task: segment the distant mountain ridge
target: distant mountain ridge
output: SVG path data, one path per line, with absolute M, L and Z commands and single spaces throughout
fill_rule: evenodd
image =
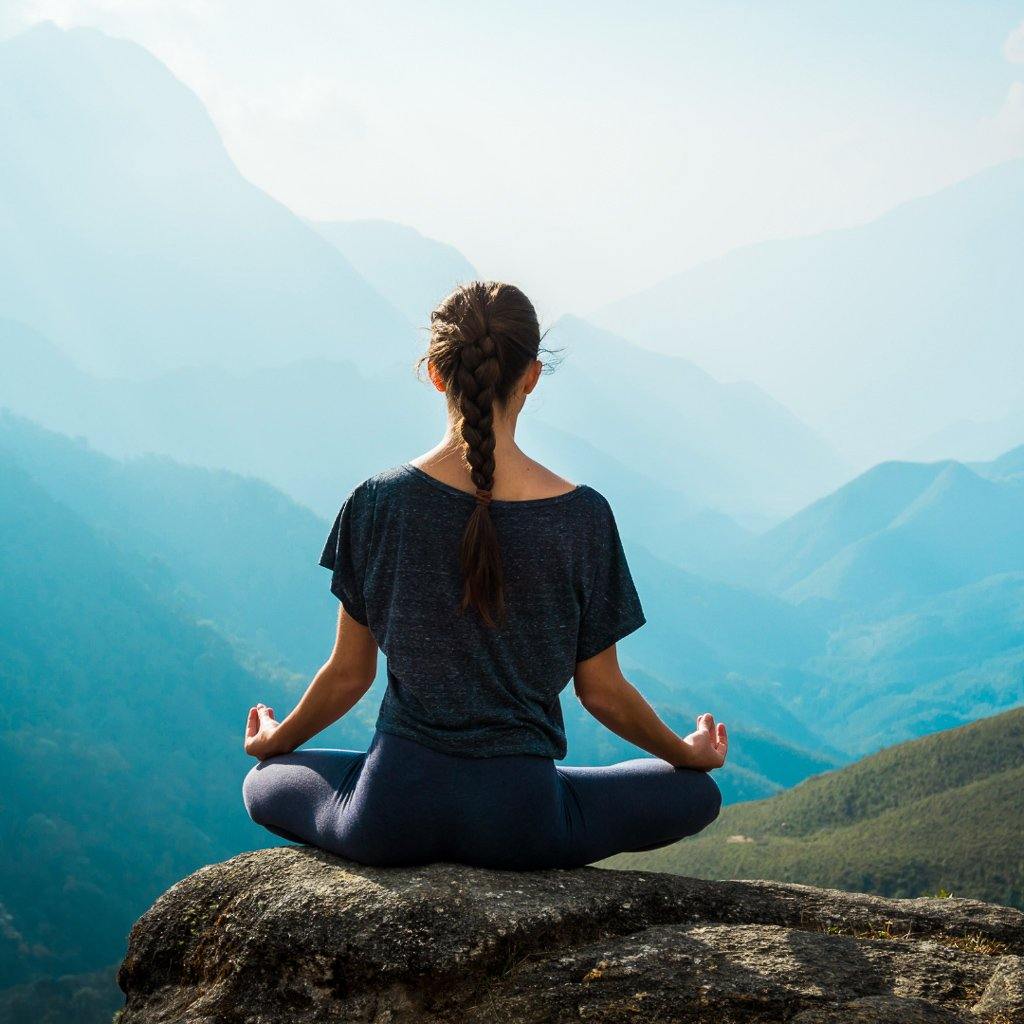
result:
M 145 565 L 161 565 L 169 596 L 190 615 L 213 624 L 244 655 L 256 655 L 264 672 L 273 666 L 301 687 L 327 655 L 333 635 L 336 604 L 327 591 L 324 571 L 315 563 L 330 525 L 259 480 L 181 465 L 165 458 L 145 457 L 122 462 L 0 411 L 0 452 L 126 555 Z M 728 773 L 747 796 L 766 795 L 788 779 L 846 759 L 841 751 L 805 738 L 802 745 L 786 737 L 793 720 L 771 691 L 772 672 L 814 642 L 816 626 L 780 600 L 758 596 L 683 572 L 638 548 L 632 561 L 653 623 L 621 647 L 620 654 L 664 713 L 687 732 L 706 698 L 700 683 L 705 677 L 723 677 L 718 687 L 718 704 L 736 710 L 737 755 Z M 636 749 L 592 723 L 569 692 L 563 696 L 573 763 L 636 756 Z M 366 742 L 379 691 L 374 689 L 353 715 Z M 746 631 L 742 621 L 751 615 L 773 624 L 767 635 Z M 684 623 L 675 620 L 677 609 L 692 606 Z M 750 755 L 743 750 L 746 735 L 753 737 Z
M 966 461 L 991 459 L 1019 444 L 1024 436 L 1024 392 L 1020 400 L 1001 412 L 995 409 L 989 417 L 970 419 L 957 419 L 912 446 L 905 454 L 907 458 L 923 461 L 951 458 Z
M 363 277 L 416 327 L 430 327 L 429 314 L 440 301 L 460 283 L 477 279 L 479 275 L 471 263 L 454 247 L 423 235 L 412 227 L 378 219 L 313 222 L 312 226 L 343 254 Z
M 809 778 L 793 788 L 768 799 L 725 807 L 717 820 L 703 832 L 665 849 L 611 858 L 609 866 L 661 870 L 707 878 L 765 878 L 909 897 L 933 893 L 942 887 L 956 895 L 1024 908 L 1024 861 L 1019 840 L 1024 831 L 1024 709 L 1015 709 L 953 729 L 891 747 L 846 767 Z
M 1024 480 L 1024 443 L 1016 447 L 989 461 L 972 463 L 969 468 L 988 479 L 1005 480 Z
M 707 571 L 737 587 L 771 594 L 803 610 L 822 630 L 827 641 L 783 674 L 788 701 L 833 742 L 864 753 L 940 729 L 948 728 L 1024 703 L 1024 542 L 1019 525 L 1024 519 L 1024 482 L 1017 474 L 1022 455 L 1017 449 L 985 464 L 883 462 L 768 531 L 738 544 Z
M 588 440 L 625 464 L 635 466 L 653 480 L 682 488 L 696 503 L 731 514 L 758 509 L 784 515 L 845 478 L 845 467 L 828 445 L 793 414 L 753 384 L 722 384 L 689 360 L 652 351 L 569 314 L 556 322 L 546 340 L 565 361 L 537 397 L 535 415 L 543 423 L 570 430 L 585 422 Z
M 360 445 L 339 445 L 326 468 L 338 478 L 359 477 L 432 445 L 443 425 L 441 404 L 412 380 L 412 365 L 425 349 L 428 312 L 458 280 L 477 272 L 460 253 L 405 226 L 372 221 L 311 225 L 250 184 L 235 169 L 199 99 L 143 48 L 87 28 L 64 31 L 45 23 L 0 44 L 0 147 L 8 156 L 0 170 L 0 219 L 9 241 L 0 251 L 0 330 L 12 340 L 19 384 L 4 386 L 0 401 L 57 429 L 83 434 L 115 455 L 144 449 L 264 477 L 322 512 L 327 508 L 324 465 L 293 458 L 318 438 L 359 436 Z M 531 397 L 529 417 L 581 439 L 686 501 L 687 527 L 726 538 L 728 517 L 744 516 L 744 527 L 786 514 L 840 481 L 846 472 L 826 443 L 781 405 L 752 385 L 723 385 L 690 363 L 646 351 L 571 316 L 553 325 L 547 344 L 570 349 L 570 366 Z M 638 408 L 653 419 L 648 429 L 636 421 Z M 600 402 L 608 417 L 589 415 Z
M 587 315 L 592 321 L 650 347 L 687 356 L 722 380 L 742 378 L 756 382 L 819 431 L 860 467 L 899 455 L 954 421 L 983 420 L 1024 401 L 1024 304 L 1014 300 L 1024 276 L 1024 159 L 989 169 L 934 194 L 902 204 L 869 224 L 804 238 L 758 243 L 669 278 Z
M 413 363 L 378 371 L 359 360 L 302 360 L 278 367 L 183 368 L 146 379 L 99 378 L 76 367 L 51 340 L 0 312 L 0 353 L 10 369 L 0 381 L 0 403 L 55 430 L 83 436 L 116 457 L 152 451 L 190 462 L 260 476 L 324 515 L 337 508 L 343 485 L 431 447 L 444 426 L 442 399 L 413 375 Z M 530 397 L 517 435 L 533 456 L 565 473 L 598 477 L 610 492 L 642 494 L 634 515 L 659 529 L 654 535 L 669 557 L 704 556 L 705 533 L 730 546 L 745 533 L 726 513 L 748 501 L 748 518 L 816 495 L 841 472 L 826 446 L 766 396 L 722 386 L 685 361 L 647 353 L 580 321 L 565 317 L 547 336 L 561 362 Z M 645 404 L 651 422 L 636 417 L 636 403 Z M 316 456 L 297 461 L 294 452 L 308 450 Z M 602 402 L 603 416 L 588 414 Z M 680 524 L 695 537 L 679 536 Z
M 101 375 L 146 374 L 186 365 L 269 366 L 304 357 L 358 358 L 363 365 L 384 366 L 409 360 L 418 342 L 411 325 L 317 232 L 239 174 L 198 98 L 142 47 L 84 27 L 63 31 L 47 22 L 0 43 L 0 214 L 6 243 L 0 250 L 0 311 L 48 336 L 84 368 Z
M 856 603 L 858 607 L 933 594 L 977 581 L 994 573 L 1024 570 L 1024 538 L 1018 526 L 1024 519 L 1024 488 L 1017 476 L 1024 459 L 1020 448 L 992 462 L 969 466 L 950 460 L 933 463 L 890 462 L 876 466 L 749 543 L 743 552 L 749 565 L 740 575 L 798 602 L 811 599 Z

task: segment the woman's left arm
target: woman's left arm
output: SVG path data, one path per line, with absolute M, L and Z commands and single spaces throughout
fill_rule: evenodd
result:
M 291 713 L 280 722 L 275 719 L 273 709 L 261 704 L 249 709 L 244 746 L 247 753 L 260 759 L 291 752 L 347 713 L 366 693 L 374 681 L 377 664 L 377 645 L 369 628 L 354 619 L 340 605 L 335 643 L 331 656 L 316 674 L 305 693 Z

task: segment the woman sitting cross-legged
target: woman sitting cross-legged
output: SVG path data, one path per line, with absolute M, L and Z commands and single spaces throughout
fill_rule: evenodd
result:
M 446 435 L 431 451 L 362 481 L 344 499 L 321 556 L 340 606 L 333 651 L 293 711 L 281 721 L 261 703 L 249 710 L 244 749 L 259 760 L 243 781 L 243 799 L 252 819 L 279 836 L 371 865 L 409 865 L 442 861 L 513 870 L 576 867 L 622 852 L 657 848 L 703 830 L 720 813 L 721 792 L 709 773 L 727 758 L 727 728 L 707 713 L 697 716 L 695 731 L 681 738 L 665 724 L 619 669 L 615 643 L 646 622 L 608 500 L 588 484 L 569 482 L 527 456 L 514 441 L 517 416 L 541 376 L 539 324 L 533 306 L 520 290 L 506 283 L 474 282 L 457 288 L 431 314 L 431 337 L 424 361 L 433 385 L 446 396 L 449 419 Z M 582 706 L 608 729 L 653 755 L 600 768 L 556 765 L 567 753 L 559 696 L 571 679 Z M 387 659 L 387 686 L 368 750 L 298 748 L 354 707 L 375 679 L 378 649 Z

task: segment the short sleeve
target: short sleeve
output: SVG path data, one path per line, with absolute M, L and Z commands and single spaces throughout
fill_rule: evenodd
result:
M 368 621 L 363 588 L 366 559 L 366 551 L 360 547 L 366 533 L 362 519 L 364 513 L 360 506 L 357 493 L 353 491 L 345 500 L 333 523 L 318 564 L 332 571 L 330 590 L 342 604 L 349 616 L 363 625 L 367 625 Z
M 627 561 L 615 519 L 610 506 L 604 500 L 595 529 L 595 542 L 591 548 L 594 564 L 589 590 L 584 596 L 577 641 L 576 662 L 583 661 L 600 653 L 644 624 L 646 619 Z

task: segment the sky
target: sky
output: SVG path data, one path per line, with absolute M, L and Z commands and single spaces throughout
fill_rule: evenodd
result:
M 566 312 L 584 313 L 743 244 L 863 223 L 904 200 L 930 193 L 998 162 L 1024 155 L 1024 0 L 953 0 L 757 2 L 474 2 L 290 0 L 0 0 L 0 37 L 42 21 L 95 27 L 146 46 L 202 98 L 243 174 L 299 214 L 314 219 L 382 218 L 397 221 L 459 247 L 483 276 L 515 281 L 532 296 L 545 323 Z

